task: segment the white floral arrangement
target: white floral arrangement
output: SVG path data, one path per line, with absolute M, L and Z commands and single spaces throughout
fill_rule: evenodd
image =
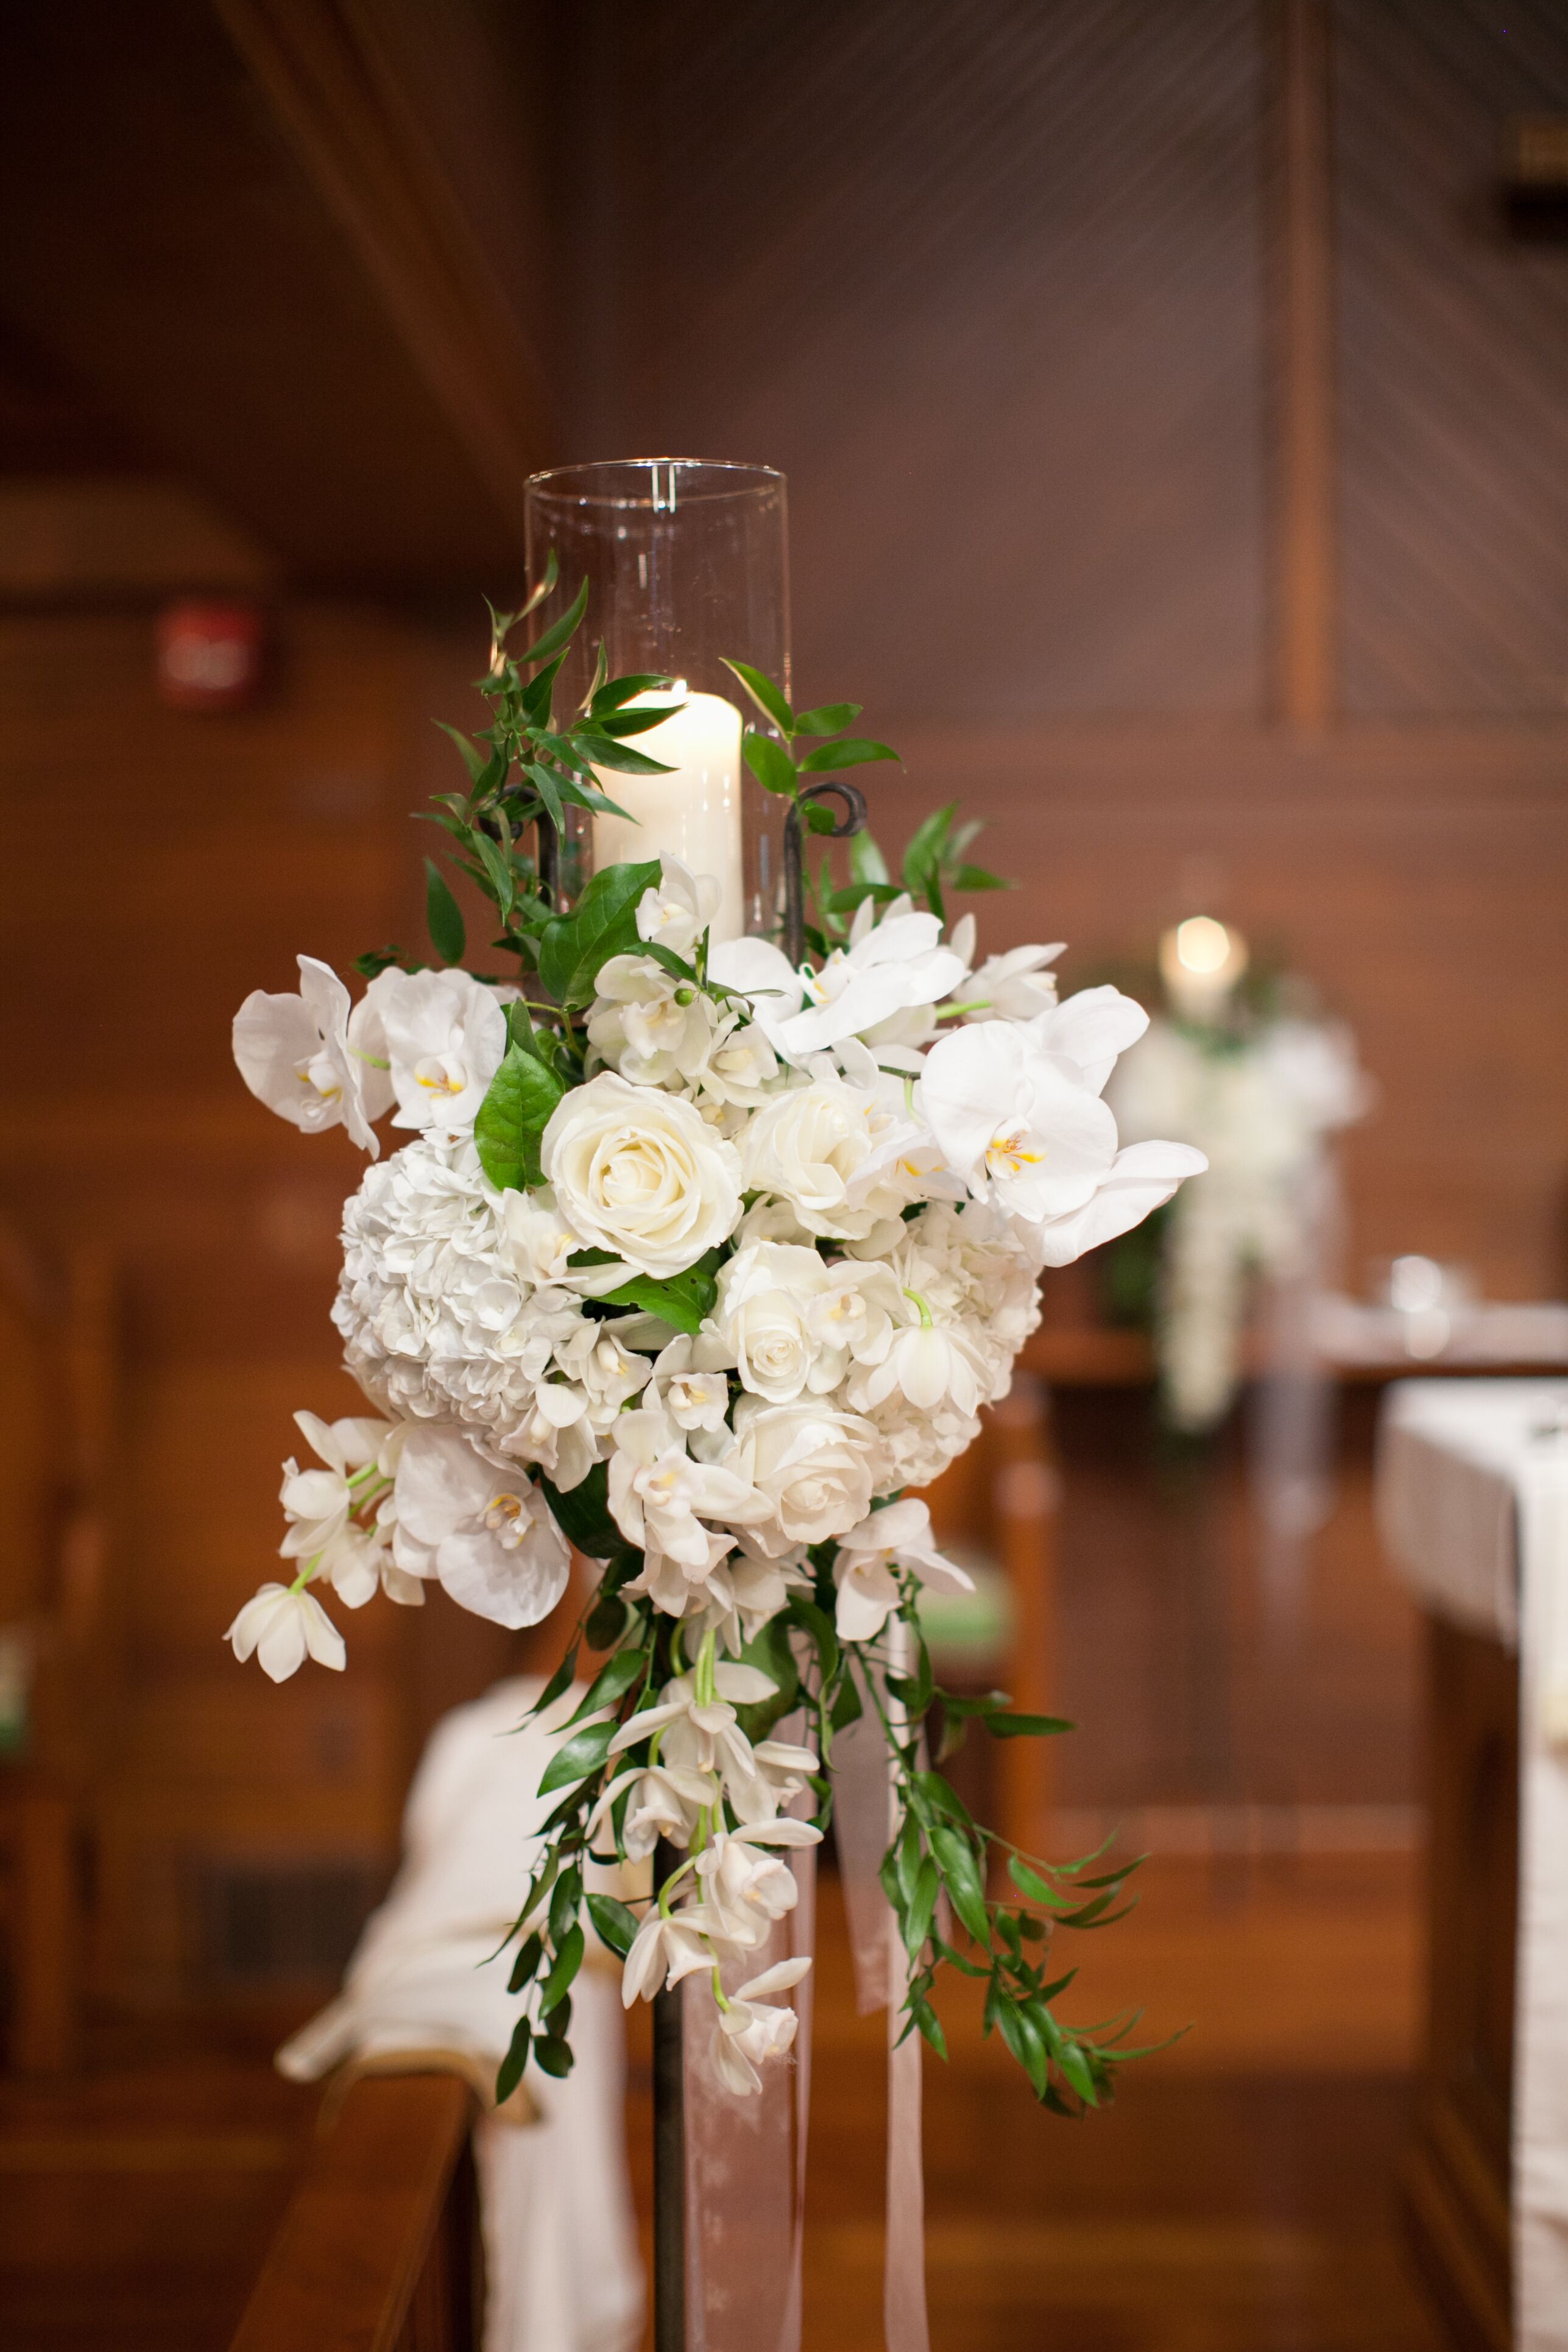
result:
M 863 836 L 848 885 L 814 882 L 808 956 L 798 967 L 768 938 L 711 939 L 717 886 L 668 856 L 600 871 L 564 914 L 528 844 L 570 805 L 604 809 L 603 772 L 653 770 L 629 739 L 668 712 L 626 706 L 659 681 L 604 677 L 568 724 L 552 720 L 550 690 L 568 620 L 514 659 L 500 618 L 486 680 L 492 725 L 464 750 L 470 788 L 437 803 L 458 864 L 493 902 L 518 980 L 470 974 L 458 907 L 433 864 L 426 903 L 440 969 L 382 950 L 358 1003 L 327 966 L 301 955 L 298 993 L 251 995 L 235 1020 L 234 1053 L 252 1093 L 310 1134 L 342 1125 L 374 1162 L 346 1208 L 335 1324 L 372 1413 L 332 1423 L 296 1416 L 312 1462 L 284 1465 L 287 1581 L 266 1584 L 228 1629 L 235 1653 L 280 1681 L 309 1658 L 342 1669 L 344 1641 L 321 1601 L 419 1602 L 433 1578 L 462 1606 L 510 1628 L 543 1620 L 567 1591 L 573 1545 L 603 1567 L 596 1591 L 541 1704 L 563 1733 L 542 1786 L 561 1794 L 515 1927 L 520 2021 L 497 2090 L 504 2097 L 529 2063 L 567 2071 L 572 1986 L 589 1925 L 623 1960 L 626 2003 L 700 1969 L 713 1985 L 719 2074 L 743 2094 L 795 2033 L 784 1994 L 811 1963 L 749 1966 L 796 1893 L 783 1851 L 817 1842 L 831 1798 L 832 1737 L 870 1709 L 886 1726 L 900 1819 L 883 1876 L 910 1953 L 909 2021 L 942 2048 L 930 1986 L 943 1960 L 992 1978 L 991 2013 L 1043 2100 L 1068 2110 L 1100 2097 L 1124 2052 L 1055 2019 L 1044 1951 L 1050 1926 L 1103 1920 L 1126 1867 L 1074 1890 L 1075 1871 L 1005 1849 L 1017 1903 L 988 1895 L 994 1833 L 975 1824 L 929 1755 L 928 1730 L 952 1745 L 973 1716 L 1000 1738 L 1068 1727 L 937 1690 L 919 1626 L 919 1590 L 969 1582 L 935 1548 L 921 1487 L 972 1442 L 1037 1318 L 1037 1276 L 1134 1225 L 1204 1161 L 1186 1145 L 1121 1141 L 1102 1089 L 1146 1015 L 1109 986 L 1058 1001 L 1049 948 L 978 959 L 973 917 L 947 921 L 943 890 L 988 887 L 944 812 L 915 835 L 898 886 Z M 746 756 L 768 789 L 798 796 L 826 769 L 894 755 L 845 733 L 854 705 L 796 715 L 773 680 L 733 664 L 766 723 L 747 734 Z M 644 1912 L 584 1886 L 588 1860 L 641 1861 L 678 1849 Z M 584 1694 L 572 1687 L 580 1643 L 605 1659 Z M 406 1139 L 383 1162 L 375 1128 L 386 1115 Z M 913 1670 L 895 1672 L 886 1635 L 897 1619 Z
M 1255 1279 L 1289 1281 L 1311 1271 L 1328 1238 L 1322 1229 L 1331 1211 L 1324 1182 L 1328 1138 L 1362 1117 L 1373 1097 L 1350 1034 L 1341 1024 L 1238 1003 L 1214 1020 L 1157 1018 L 1115 1074 L 1111 1095 L 1119 1127 L 1134 1137 L 1167 1132 L 1202 1150 L 1209 1166 L 1205 1181 L 1173 1202 L 1163 1237 L 1153 1323 L 1163 1411 L 1173 1428 L 1196 1436 L 1215 1428 L 1232 1403 L 1241 1375 L 1242 1342 Z

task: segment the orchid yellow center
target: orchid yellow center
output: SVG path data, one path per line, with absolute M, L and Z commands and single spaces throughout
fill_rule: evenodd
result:
M 460 1066 L 454 1067 L 444 1060 L 426 1056 L 416 1065 L 415 1073 L 416 1083 L 427 1091 L 450 1098 L 462 1093 L 466 1089 L 467 1078 Z
M 515 1493 L 507 1490 L 492 1497 L 484 1516 L 484 1524 L 489 1531 L 500 1535 L 504 1548 L 510 1549 L 520 1547 L 527 1532 L 528 1512 L 522 1498 Z
M 986 1152 L 987 1164 L 994 1174 L 1016 1176 L 1025 1168 L 1039 1164 L 1046 1154 L 1025 1149 L 1026 1129 L 1020 1128 L 994 1136 Z

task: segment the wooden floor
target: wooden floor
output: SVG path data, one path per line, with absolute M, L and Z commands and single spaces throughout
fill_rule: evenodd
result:
M 1134 2069 L 1114 2110 L 1078 2127 L 1042 2116 L 999 2053 L 980 2040 L 973 2003 L 949 2000 L 952 2065 L 926 2064 L 930 2280 L 935 2352 L 1441 2352 L 1442 2343 L 1403 2254 L 1394 2200 L 1417 2009 L 1413 1858 L 1315 1854 L 1248 1865 L 1155 1858 L 1136 1917 L 1105 1935 L 1079 1937 L 1086 2018 L 1146 1999 L 1151 2036 L 1192 2024 L 1176 2047 Z M 277 2020 L 247 2032 L 101 2032 L 89 2074 L 58 2089 L 0 2084 L 0 2343 L 7 2352 L 222 2352 L 307 2142 L 315 2100 L 273 2077 L 265 2061 Z M 807 2352 L 865 2352 L 880 2340 L 881 2021 L 855 2017 L 838 1907 L 830 1886 L 824 1907 L 812 2142 L 806 2305 Z M 635 2043 L 632 2154 L 646 2203 L 647 2079 Z

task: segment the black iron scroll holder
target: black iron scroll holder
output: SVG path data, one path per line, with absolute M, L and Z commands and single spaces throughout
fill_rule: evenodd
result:
M 805 786 L 785 809 L 784 843 L 784 950 L 793 966 L 799 967 L 805 957 L 804 826 L 802 810 L 832 795 L 842 801 L 844 818 L 818 838 L 845 840 L 865 829 L 868 814 L 864 795 L 856 786 L 835 779 Z

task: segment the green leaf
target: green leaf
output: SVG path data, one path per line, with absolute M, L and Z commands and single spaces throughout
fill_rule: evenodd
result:
M 836 735 L 859 715 L 862 706 L 850 702 L 821 706 L 797 715 L 794 722 L 794 732 L 819 736 Z
M 806 803 L 804 810 L 804 823 L 807 831 L 814 834 L 830 835 L 835 833 L 837 820 L 833 811 L 819 802 Z
M 975 866 L 963 865 L 950 877 L 951 886 L 957 892 L 980 892 L 1016 887 L 1016 883 Z
M 549 1680 L 540 1696 L 524 1718 L 525 1723 L 542 1713 L 560 1697 L 574 1680 L 580 1644 L 574 1639 L 562 1661 Z
M 837 1734 L 864 1716 L 864 1704 L 851 1675 L 847 1673 L 834 1698 L 829 1716 L 830 1727 Z
M 858 765 L 888 761 L 900 762 L 900 755 L 884 743 L 868 739 L 845 738 L 836 742 L 819 745 L 805 753 L 799 764 L 802 771 L 814 773 L 833 772 Z
M 724 664 L 742 685 L 752 700 L 767 718 L 787 737 L 795 731 L 795 724 L 791 708 L 779 687 L 763 672 L 748 664 L 725 658 Z
M 462 914 L 445 879 L 433 860 L 425 859 L 426 880 L 426 920 L 429 936 L 437 951 L 447 965 L 459 965 L 466 949 L 466 930 Z
M 841 1651 L 834 1623 L 824 1611 L 797 1592 L 792 1592 L 788 1604 L 790 1614 L 811 1636 L 816 1649 L 823 1684 L 830 1683 L 837 1669 Z
M 636 909 L 646 889 L 658 885 L 661 865 L 656 860 L 645 863 L 615 865 L 594 875 L 573 915 L 552 920 L 542 935 L 539 965 L 542 980 L 563 1005 L 578 1005 L 591 1002 L 599 969 L 614 954 L 634 950 L 641 945 L 636 928 Z
M 569 609 L 531 646 L 517 658 L 521 664 L 535 664 L 546 662 L 567 645 L 580 625 L 586 609 L 590 584 L 585 577 Z
M 543 1794 L 579 1784 L 603 1767 L 616 1727 L 612 1721 L 590 1725 L 573 1735 L 552 1757 L 541 1780 L 538 1792 Z
M 795 766 L 784 746 L 774 737 L 749 729 L 742 739 L 742 753 L 747 764 L 763 789 L 772 793 L 793 798 L 799 788 Z
M 523 2016 L 514 2027 L 508 2051 L 498 2071 L 495 2094 L 497 2106 L 503 2105 L 516 2089 L 522 2077 L 528 2058 L 531 2031 L 530 2020 Z
M 437 720 L 435 724 L 458 748 L 466 766 L 471 782 L 477 784 L 489 763 L 489 754 L 479 750 L 468 736 L 444 721 Z
M 902 868 L 906 887 L 912 892 L 923 890 L 928 874 L 939 865 L 958 804 L 954 802 L 933 813 L 916 830 L 906 848 Z
M 530 1935 L 521 1948 L 511 1971 L 508 1987 L 509 1993 L 518 1993 L 531 1980 L 537 1970 L 543 1950 L 542 1939 L 537 1931 Z
M 1002 1714 L 986 1712 L 984 1717 L 986 1729 L 995 1738 L 1044 1737 L 1071 1732 L 1076 1727 L 1071 1721 L 1048 1716 L 1033 1714 Z
M 587 1907 L 594 1926 L 601 1939 L 616 1957 L 625 1959 L 637 1931 L 637 1919 L 626 1905 L 612 1897 L 599 1893 L 587 1895 Z
M 944 1822 L 933 1823 L 928 1833 L 932 1852 L 943 1876 L 955 1913 L 973 1937 L 984 1947 L 990 1948 L 990 1927 L 984 1888 L 975 1854 L 967 1836 L 960 1829 Z
M 565 656 L 562 652 L 546 663 L 524 689 L 521 698 L 521 709 L 530 727 L 547 728 L 550 721 L 552 694 L 555 680 Z
M 850 837 L 848 847 L 849 874 L 856 882 L 884 886 L 889 886 L 891 878 L 882 852 L 868 828 Z
M 922 2036 L 940 2058 L 946 2062 L 948 2053 L 944 2034 L 938 2017 L 929 2002 L 922 1999 L 912 2004 L 912 2013 L 915 2024 Z
M 669 690 L 675 682 L 670 677 L 656 674 L 626 674 L 603 686 L 592 698 L 591 713 L 596 718 L 617 711 L 637 696 L 647 692 Z
M 634 1648 L 619 1651 L 610 1658 L 595 1678 L 571 1719 L 574 1724 L 588 1714 L 616 1705 L 645 1671 L 647 1662 L 643 1650 Z
M 580 1924 L 574 1924 L 562 1940 L 540 1996 L 539 2015 L 542 2020 L 562 2001 L 581 1966 L 585 1949 L 584 1933 Z
M 574 2056 L 566 2042 L 546 2037 L 536 2044 L 533 2053 L 535 2062 L 543 2072 L 556 2078 L 564 2078 L 572 2070 Z
M 935 1864 L 928 1854 L 921 1861 L 903 1927 L 904 1943 L 910 1960 L 917 1960 L 928 1936 L 942 1883 Z
M 996 2002 L 996 2020 L 1003 2040 L 1014 2057 L 1026 2070 L 1037 2097 L 1043 2097 L 1049 2082 L 1049 2056 L 1031 2014 L 1009 1995 L 1002 1995 Z
M 1073 2042 L 1064 2042 L 1058 2054 L 1058 2063 L 1061 2072 L 1071 2086 L 1089 2105 L 1098 2107 L 1099 2099 L 1088 2059 L 1080 2045 Z
M 624 1538 L 607 1512 L 607 1465 L 596 1462 L 579 1484 L 564 1492 L 542 1475 L 538 1482 L 561 1528 L 578 1549 L 592 1557 L 605 1559 L 626 1548 Z
M 700 1262 L 680 1275 L 664 1279 L 639 1274 L 604 1297 L 603 1304 L 623 1306 L 658 1315 L 683 1333 L 696 1334 L 717 1300 L 717 1284 Z
M 685 707 L 684 703 L 672 701 L 664 704 L 649 705 L 601 716 L 596 715 L 588 722 L 595 733 L 606 734 L 618 740 L 637 734 L 649 731 L 680 712 Z
M 564 824 L 559 778 L 554 772 L 542 762 L 529 762 L 526 772 L 558 834 L 563 832 Z
M 659 761 L 587 725 L 576 730 L 576 742 L 584 755 L 597 768 L 605 768 L 616 772 L 650 776 L 676 772 L 669 763 Z
M 474 1139 L 483 1171 L 498 1190 L 524 1189 L 542 1182 L 538 1140 L 566 1088 L 557 1076 L 531 1051 L 513 1043 L 509 1047 L 475 1118 Z

